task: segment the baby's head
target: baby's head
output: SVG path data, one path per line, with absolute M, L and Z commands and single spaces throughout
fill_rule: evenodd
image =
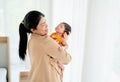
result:
M 68 24 L 64 22 L 61 23 L 55 28 L 56 32 L 62 34 L 66 33 L 68 36 L 71 32 L 71 26 Z

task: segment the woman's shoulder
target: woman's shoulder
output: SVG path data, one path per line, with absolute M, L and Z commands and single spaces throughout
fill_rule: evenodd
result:
M 48 35 L 46 40 L 46 44 L 55 44 L 56 45 L 57 44 L 58 45 L 56 41 Z
M 54 42 L 55 41 L 51 38 L 52 37 L 48 35 L 46 39 L 46 40 Z

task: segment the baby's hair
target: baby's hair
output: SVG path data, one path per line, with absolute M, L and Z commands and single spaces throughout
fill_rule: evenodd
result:
M 65 30 L 64 32 L 66 32 L 68 36 L 71 32 L 71 26 L 65 22 L 61 23 L 64 24 Z

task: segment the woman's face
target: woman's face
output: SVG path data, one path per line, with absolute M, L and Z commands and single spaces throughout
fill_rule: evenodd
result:
M 33 29 L 32 32 L 38 34 L 43 35 L 47 35 L 48 33 L 48 26 L 44 17 L 41 17 L 41 19 L 38 24 L 36 29 Z
M 65 29 L 64 24 L 62 23 L 60 23 L 55 29 L 56 32 L 62 34 L 64 33 Z

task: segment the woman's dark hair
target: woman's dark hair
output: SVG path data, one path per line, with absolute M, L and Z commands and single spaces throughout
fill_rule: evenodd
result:
M 64 22 L 63 22 L 65 29 L 64 33 L 65 31 L 67 34 L 68 36 L 70 32 L 71 34 L 71 26 L 68 24 Z
M 36 29 L 36 28 L 38 24 L 41 19 L 41 17 L 44 17 L 44 14 L 38 11 L 31 11 L 27 13 L 24 18 L 22 22 L 20 23 L 19 28 L 19 34 L 20 38 L 19 45 L 19 55 L 20 59 L 24 60 L 25 58 L 27 46 L 27 42 L 28 38 L 27 33 L 32 33 L 31 30 L 32 29 Z

